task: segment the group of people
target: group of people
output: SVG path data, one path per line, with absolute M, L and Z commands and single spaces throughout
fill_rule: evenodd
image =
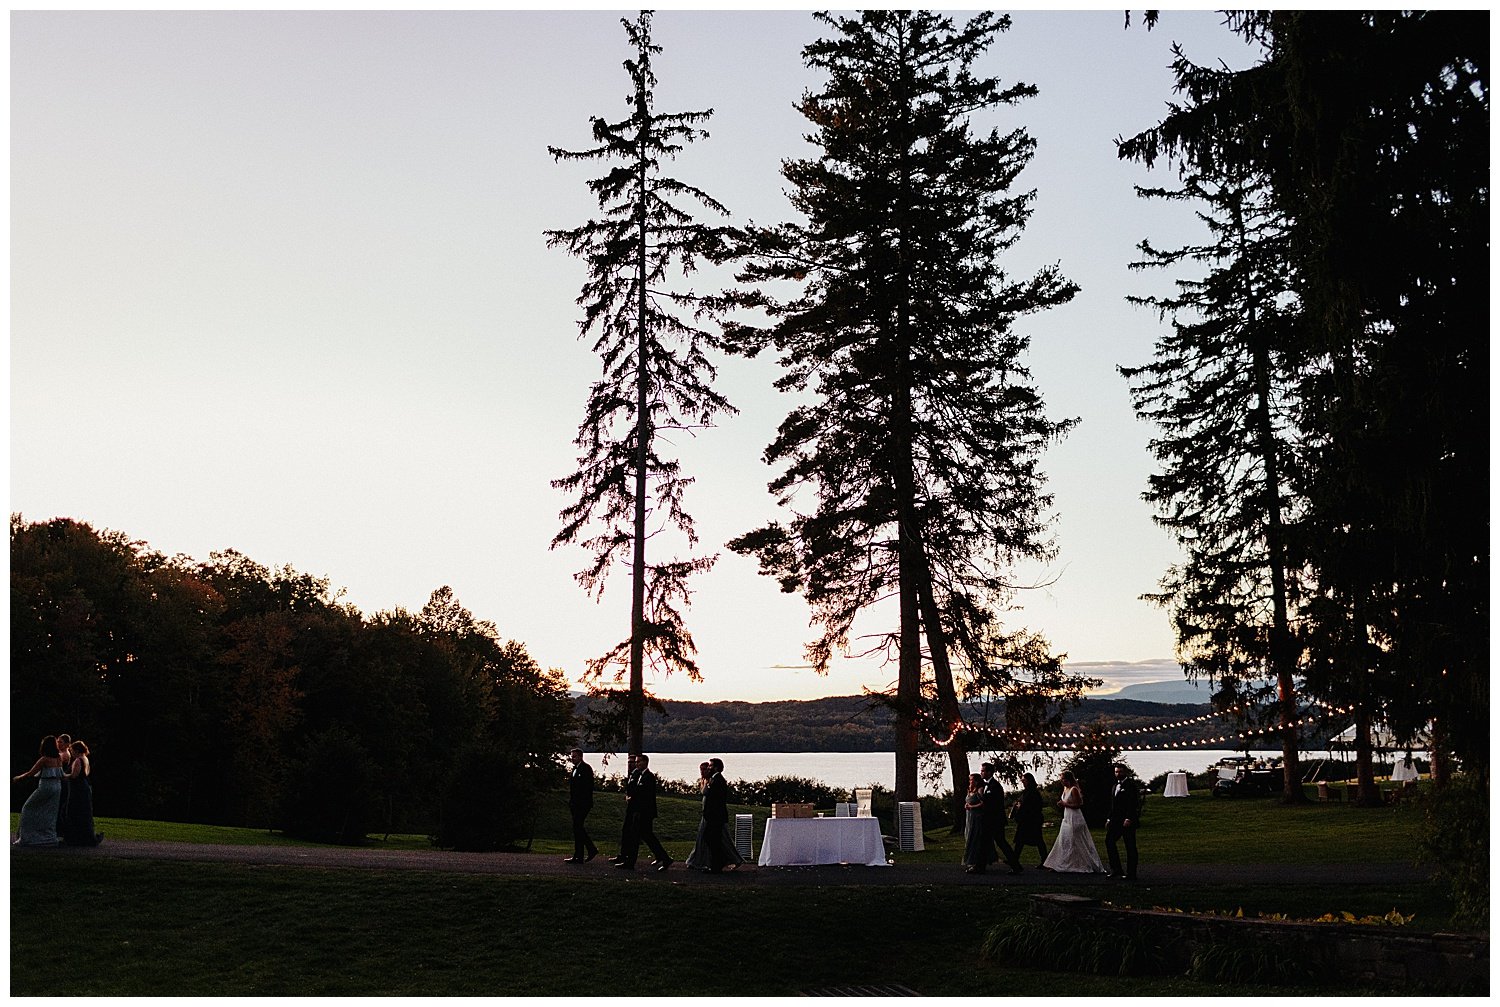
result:
M 1061 773 L 1061 799 L 1062 819 L 1050 853 L 1043 839 L 1043 798 L 1033 774 L 1024 773 L 1022 793 L 1009 809 L 1016 823 L 1014 846 L 1006 839 L 1006 797 L 993 763 L 985 762 L 979 774 L 971 774 L 965 801 L 966 819 L 965 870 L 970 873 L 983 873 L 1002 858 L 1013 874 L 1021 873 L 1020 852 L 1034 845 L 1042 855 L 1041 868 L 1058 872 L 1096 873 L 1125 880 L 1135 880 L 1138 862 L 1136 838 L 1141 798 L 1138 784 L 1123 763 L 1114 764 L 1115 786 L 1111 796 L 1106 832 L 1109 868 L 1104 866 L 1082 811 L 1083 791 L 1071 771 Z M 1119 846 L 1126 847 L 1122 865 Z
M 56 846 L 60 843 L 68 845 L 94 846 L 103 840 L 103 835 L 94 831 L 90 755 L 88 744 L 81 740 L 74 741 L 68 734 L 46 736 L 41 741 L 38 758 L 31 768 L 13 778 L 13 782 L 34 777 L 38 780 L 36 790 L 27 798 L 21 812 L 18 835 L 13 843 L 25 846 Z
M 634 870 L 643 843 L 655 858 L 649 866 L 664 873 L 674 862 L 654 833 L 654 821 L 657 816 L 657 779 L 649 767 L 649 756 L 632 754 L 627 757 L 627 774 L 624 782 L 625 810 L 618 854 L 610 860 L 617 869 Z M 734 843 L 728 822 L 729 787 L 723 775 L 723 760 L 714 758 L 700 764 L 699 790 L 702 796 L 702 812 L 695 846 L 686 863 L 687 868 L 716 873 L 745 863 Z M 580 748 L 570 751 L 569 799 L 574 845 L 574 853 L 565 863 L 583 863 L 593 860 L 600 851 L 588 833 L 585 821 L 593 805 L 594 775 Z

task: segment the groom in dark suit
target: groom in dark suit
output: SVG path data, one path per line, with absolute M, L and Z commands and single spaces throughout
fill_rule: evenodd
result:
M 1113 765 L 1116 782 L 1111 801 L 1106 831 L 1106 842 L 1111 876 L 1127 880 L 1136 880 L 1138 859 L 1136 837 L 1141 798 L 1137 781 L 1128 775 L 1128 768 L 1120 762 Z M 1125 868 L 1122 869 L 1117 845 L 1123 839 L 1126 850 Z
M 1000 857 L 1004 859 L 1012 874 L 1022 873 L 1018 855 L 1006 839 L 1006 818 L 1007 808 L 1003 786 L 998 778 L 994 776 L 994 765 L 988 761 L 981 764 L 981 774 L 983 781 L 983 801 L 981 809 L 981 823 L 986 837 L 985 841 L 991 853 L 997 845 Z M 976 873 L 983 873 L 983 864 L 975 868 Z
M 718 874 L 729 861 L 728 851 L 723 847 L 728 821 L 728 786 L 722 772 L 723 761 L 716 757 L 710 759 L 711 775 L 704 793 L 702 813 L 705 825 L 705 837 L 708 849 L 708 871 Z

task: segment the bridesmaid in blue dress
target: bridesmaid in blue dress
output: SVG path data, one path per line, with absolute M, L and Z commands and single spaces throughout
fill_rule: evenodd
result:
M 38 759 L 30 769 L 14 777 L 13 782 L 34 776 L 39 778 L 37 788 L 26 800 L 20 817 L 19 834 L 15 844 L 31 846 L 56 846 L 58 842 L 57 825 L 63 773 L 63 761 L 58 752 L 55 736 L 49 735 L 42 740 Z
M 94 831 L 89 752 L 86 742 L 80 741 L 72 742 L 69 757 L 71 761 L 66 779 L 69 793 L 65 814 L 62 839 L 66 845 L 96 846 L 104 836 Z

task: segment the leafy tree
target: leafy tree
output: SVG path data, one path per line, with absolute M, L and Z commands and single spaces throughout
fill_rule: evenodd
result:
M 956 793 L 968 767 L 950 650 L 980 630 L 969 622 L 1009 595 L 1003 572 L 1014 559 L 1050 555 L 1042 514 L 1050 502 L 1036 461 L 1042 448 L 1071 425 L 1049 421 L 1020 359 L 1029 341 L 1013 327 L 1018 316 L 1066 302 L 1077 290 L 1052 266 L 1020 281 L 1006 276 L 997 259 L 1019 236 L 1036 194 L 1009 191 L 1035 148 L 1025 131 L 972 133 L 974 114 L 1019 102 L 1036 88 L 974 75 L 973 64 L 1010 21 L 987 11 L 958 27 L 946 16 L 899 10 L 867 11 L 852 19 L 816 13 L 831 35 L 804 48 L 804 61 L 828 75 L 819 92 L 805 94 L 798 109 L 813 124 L 820 157 L 784 163 L 793 206 L 807 222 L 746 229 L 740 251 L 747 257 L 736 305 L 765 311 L 773 324 L 733 323 L 726 330 L 737 349 L 750 355 L 774 346 L 784 369 L 777 388 L 812 393 L 811 400 L 790 411 L 765 456 L 784 469 L 769 486 L 794 516 L 739 537 L 729 547 L 758 557 L 764 571 L 805 596 L 823 633 L 806 648 L 814 667 L 824 671 L 836 650 L 846 651 L 856 615 L 895 595 L 898 627 L 878 637 L 872 649 L 896 655 L 896 792 L 899 800 L 916 800 L 924 636 L 938 715 L 924 726 L 949 745 Z M 799 286 L 788 298 L 775 292 L 782 281 Z
M 548 148 L 558 160 L 602 160 L 614 164 L 607 173 L 589 182 L 603 215 L 575 229 L 546 232 L 549 246 L 562 246 L 588 263 L 588 278 L 577 301 L 584 309 L 580 334 L 594 333 L 604 375 L 591 387 L 578 437 L 579 469 L 553 485 L 574 495 L 552 547 L 579 541 L 591 554 L 591 564 L 577 575 L 582 587 L 599 597 L 610 567 L 630 556 L 632 590 L 631 635 L 588 665 L 588 675 L 596 684 L 613 667 L 616 681 L 628 675 L 626 710 L 629 752 L 642 752 L 645 664 L 665 675 L 677 670 L 699 680 L 694 644 L 680 613 L 688 598 L 688 577 L 712 567 L 714 556 L 647 563 L 647 540 L 665 527 L 682 532 L 690 549 L 698 540 L 683 498 L 690 481 L 677 461 L 661 453 L 665 432 L 708 426 L 717 414 L 734 409 L 710 384 L 716 372 L 706 354 L 717 338 L 699 325 L 712 301 L 668 286 L 668 273 L 676 267 L 689 274 L 718 244 L 718 231 L 699 223 L 675 201 L 688 200 L 721 215 L 727 210 L 704 191 L 666 175 L 663 163 L 706 134 L 699 126 L 713 111 L 661 113 L 655 107 L 653 56 L 662 50 L 651 41 L 651 11 L 642 11 L 634 22 L 621 19 L 635 56 L 623 63 L 634 87 L 627 99 L 632 114 L 621 122 L 592 118 L 595 147 L 581 151 Z
M 552 783 L 553 761 L 574 732 L 570 700 L 560 672 L 541 670 L 517 641 L 502 641 L 493 625 L 475 618 L 443 587 L 416 618 L 398 611 L 367 621 L 318 578 L 285 567 L 273 571 L 232 550 L 213 554 L 207 563 L 162 556 L 125 536 L 64 519 L 29 525 L 15 515 L 12 520 L 12 761 L 30 763 L 39 735 L 64 730 L 85 738 L 96 754 L 94 778 L 103 814 L 275 827 L 332 841 L 359 842 L 376 827 L 439 831 L 444 791 L 469 753 L 493 753 L 507 769 L 467 796 L 510 809 L 525 809 Z
M 1178 278 L 1174 296 L 1130 299 L 1154 308 L 1173 325 L 1157 342 L 1155 360 L 1143 366 L 1120 368 L 1130 383 L 1136 411 L 1161 431 L 1149 446 L 1163 469 L 1151 476 L 1145 498 L 1158 510 L 1157 522 L 1171 531 L 1185 552 L 1185 560 L 1168 571 L 1152 601 L 1171 609 L 1185 671 L 1219 682 L 1237 709 L 1253 709 L 1267 690 L 1274 696 L 1277 723 L 1297 722 L 1298 646 L 1291 627 L 1298 573 L 1289 562 L 1287 519 L 1297 506 L 1289 488 L 1297 461 L 1294 395 L 1299 374 L 1295 337 L 1297 307 L 1288 266 L 1288 229 L 1263 178 L 1221 179 L 1205 175 L 1188 164 L 1180 190 L 1140 189 L 1142 196 L 1193 201 L 1210 235 L 1208 242 L 1164 252 L 1143 241 L 1138 267 L 1206 269 L 1206 276 Z M 1304 801 L 1297 729 L 1283 730 L 1284 801 Z

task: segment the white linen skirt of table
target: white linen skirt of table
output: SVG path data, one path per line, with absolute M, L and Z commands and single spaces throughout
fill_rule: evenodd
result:
M 1164 797 L 1172 798 L 1177 797 L 1189 797 L 1188 781 L 1190 777 L 1184 772 L 1172 772 L 1167 775 L 1163 793 Z
M 1390 779 L 1394 782 L 1402 782 L 1420 779 L 1420 774 L 1413 763 L 1408 763 L 1403 759 L 1398 759 L 1394 764 Z
M 767 819 L 758 862 L 760 866 L 800 866 L 820 864 L 861 864 L 869 866 L 886 866 L 887 862 L 878 819 L 871 817 L 837 817 L 806 819 Z

